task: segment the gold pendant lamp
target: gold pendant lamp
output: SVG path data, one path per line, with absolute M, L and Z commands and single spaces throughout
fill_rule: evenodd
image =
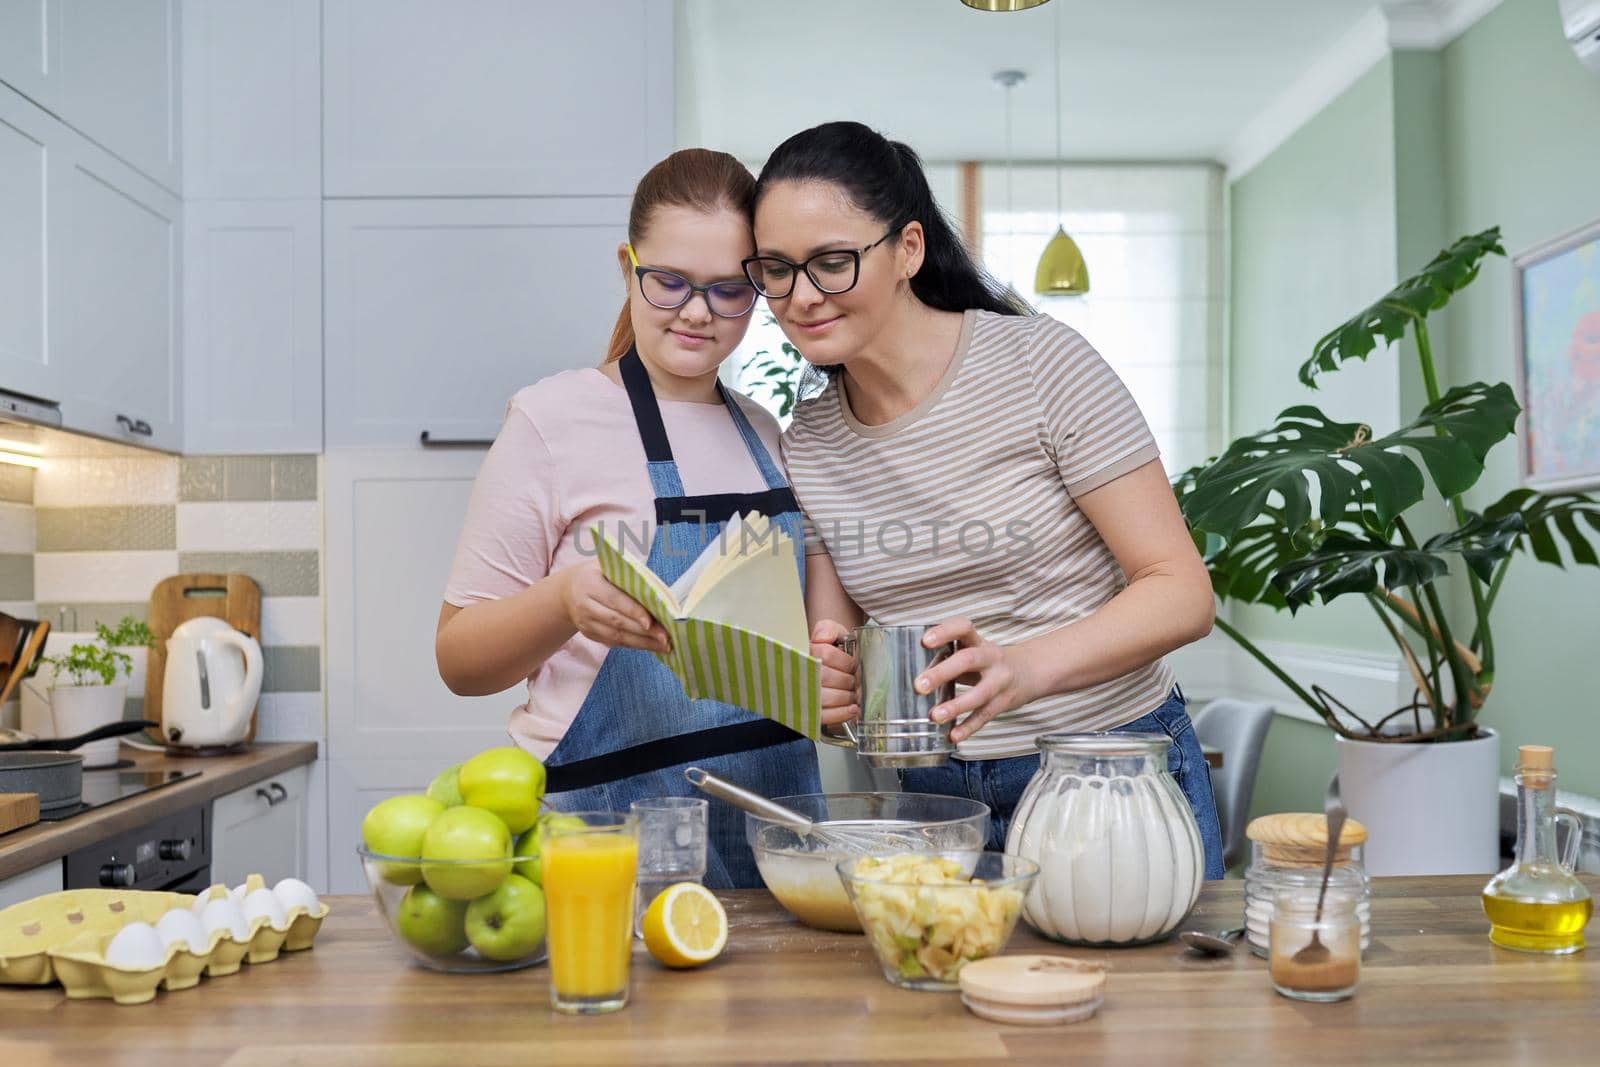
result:
M 1011 12 L 1028 10 L 1042 5 L 1049 0 L 961 0 L 965 5 L 976 10 L 987 12 Z
M 1088 269 L 1080 249 L 1061 223 L 1043 252 L 1036 271 L 1034 288 L 1037 294 L 1043 296 L 1077 296 L 1087 294 L 1090 288 Z M 1055 13 L 1055 106 L 1057 206 L 1058 220 L 1063 216 L 1062 174 L 1061 57 L 1062 53 L 1061 10 L 1059 6 Z

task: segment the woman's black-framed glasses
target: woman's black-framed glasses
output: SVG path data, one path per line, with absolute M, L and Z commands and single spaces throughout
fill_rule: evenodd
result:
M 626 247 L 643 296 L 652 306 L 664 310 L 675 310 L 684 306 L 698 293 L 704 295 L 708 309 L 716 316 L 731 319 L 739 318 L 751 312 L 757 298 L 757 292 L 753 285 L 745 281 L 722 281 L 698 286 L 678 273 L 658 268 L 641 266 L 630 242 Z
M 859 281 L 861 256 L 899 233 L 899 228 L 890 231 L 876 241 L 859 249 L 838 249 L 819 252 L 798 264 L 776 256 L 753 256 L 742 261 L 747 278 L 760 294 L 769 299 L 782 299 L 791 295 L 798 274 L 803 271 L 815 287 L 824 294 L 837 295 L 850 291 Z

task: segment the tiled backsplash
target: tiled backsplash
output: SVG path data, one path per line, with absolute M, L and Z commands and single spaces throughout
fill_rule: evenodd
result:
M 51 458 L 36 472 L 16 467 L 0 469 L 0 609 L 49 620 L 64 642 L 100 623 L 112 624 L 125 615 L 146 618 L 149 594 L 158 581 L 176 572 L 243 572 L 258 581 L 262 594 L 263 691 L 258 718 L 258 735 L 264 739 L 320 739 L 325 731 L 322 671 L 321 526 L 317 456 L 141 456 Z M 130 687 L 129 716 L 142 713 L 142 663 Z M 53 633 L 51 651 L 60 648 Z

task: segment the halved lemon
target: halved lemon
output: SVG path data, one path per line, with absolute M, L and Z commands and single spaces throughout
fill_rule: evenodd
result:
M 655 959 L 666 966 L 676 968 L 696 967 L 714 959 L 724 950 L 728 931 L 727 917 L 722 905 L 710 891 L 697 883 L 685 882 L 671 885 L 656 896 L 646 910 L 641 926 L 645 945 Z

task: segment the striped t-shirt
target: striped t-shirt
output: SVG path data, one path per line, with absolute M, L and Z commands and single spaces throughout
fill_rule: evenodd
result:
M 1125 587 L 1127 578 L 1074 498 L 1158 458 L 1155 441 L 1129 392 L 1112 369 L 1079 333 L 1045 314 L 1025 317 L 967 311 L 952 361 L 931 393 L 911 411 L 883 425 L 863 425 L 853 415 L 838 377 L 819 396 L 798 406 L 782 442 L 789 475 L 807 521 L 807 552 L 830 552 L 843 586 L 866 615 L 881 624 L 934 623 L 953 616 L 968 616 L 985 639 L 1004 644 L 1023 642 L 1085 617 Z M 1170 668 L 1160 660 L 1121 677 L 1080 691 L 1047 696 L 1002 715 L 959 746 L 960 758 L 987 759 L 1030 754 L 1044 732 L 1111 729 L 1159 707 L 1173 685 Z

